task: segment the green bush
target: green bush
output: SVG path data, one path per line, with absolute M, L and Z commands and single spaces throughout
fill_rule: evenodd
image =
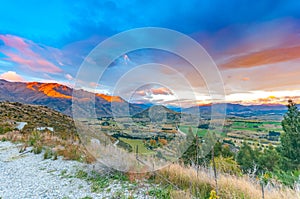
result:
M 34 131 L 30 134 L 32 135 L 29 137 L 29 144 L 30 146 L 34 146 L 37 142 L 41 140 L 41 136 L 40 132 Z
M 167 187 L 168 188 L 154 188 L 150 190 L 149 189 L 149 194 L 150 196 L 154 196 L 156 198 L 166 199 L 170 199 L 171 197 L 171 188 Z
M 41 145 L 37 145 L 35 146 L 34 146 L 32 151 L 33 151 L 34 154 L 40 154 L 42 151 L 43 147 Z
M 281 170 L 279 171 L 277 171 L 272 173 L 274 178 L 275 178 L 283 184 L 289 187 L 293 187 L 296 182 L 299 181 L 300 173 L 300 171 L 285 172 Z
M 53 154 L 51 149 L 47 148 L 45 151 L 44 155 L 44 159 L 48 159 L 52 158 L 52 156 Z

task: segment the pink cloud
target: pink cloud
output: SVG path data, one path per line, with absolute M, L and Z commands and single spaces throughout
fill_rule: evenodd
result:
M 234 68 L 244 68 L 255 67 L 263 65 L 271 64 L 281 62 L 285 62 L 290 60 L 299 59 L 300 57 L 300 46 L 296 46 L 292 47 L 282 48 L 269 49 L 247 54 L 242 56 L 236 57 L 232 59 L 228 62 L 220 66 L 225 69 Z
M 7 56 L 9 56 L 9 60 L 19 64 L 22 66 L 25 66 L 31 70 L 37 72 L 56 73 L 58 73 L 62 71 L 61 69 L 56 66 L 52 63 L 44 59 L 37 56 L 38 57 L 28 57 L 24 58 L 17 54 L 10 53 L 6 53 Z
M 12 35 L 0 35 L 0 39 L 4 42 L 6 46 L 8 46 L 20 49 L 25 49 L 29 47 L 29 46 L 22 38 Z
M 68 74 L 66 74 L 65 77 L 66 78 L 70 81 L 74 79 L 73 78 L 72 75 Z
M 15 36 L 11 35 L 0 35 L 0 39 L 5 43 L 5 47 L 0 48 L 0 51 L 8 57 L 6 59 L 14 62 L 33 71 L 37 72 L 54 73 L 58 73 L 63 71 L 52 62 L 60 62 L 56 60 L 48 60 L 51 54 L 53 49 L 47 49 L 46 51 L 37 44 L 29 40 L 26 40 L 20 37 Z M 44 57 L 43 54 L 47 54 L 47 58 Z
M 145 96 L 150 94 L 153 95 L 173 95 L 173 93 L 168 89 L 164 87 L 160 87 L 156 88 L 148 88 L 141 90 L 136 91 L 136 95 L 137 94 L 141 96 Z
M 169 95 L 173 93 L 168 89 L 164 87 L 159 87 L 161 88 L 152 88 L 151 90 L 153 94 L 158 95 Z
M 0 79 L 4 79 L 10 81 L 16 82 L 25 81 L 25 80 L 22 76 L 18 75 L 15 71 L 10 71 L 6 72 L 0 75 Z

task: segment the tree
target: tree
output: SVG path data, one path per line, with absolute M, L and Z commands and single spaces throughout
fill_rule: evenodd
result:
M 189 127 L 187 134 L 187 141 L 190 145 L 195 139 L 195 136 L 193 131 L 191 127 Z
M 283 158 L 282 165 L 284 170 L 291 170 L 300 169 L 300 113 L 297 108 L 296 104 L 291 100 L 289 100 L 288 103 L 288 110 L 284 117 L 283 122 L 282 120 L 282 125 L 284 132 L 281 136 L 281 143 L 280 152 Z
M 258 160 L 260 169 L 262 169 L 264 171 L 274 171 L 279 168 L 278 167 L 280 160 L 280 156 L 278 152 L 276 151 L 272 145 L 271 145 L 267 148 L 269 149 L 264 150 L 264 152 L 260 155 Z
M 256 165 L 257 167 L 258 165 L 258 160 L 259 152 L 258 150 L 254 150 L 245 142 L 244 142 L 239 151 L 237 155 L 237 161 L 240 166 L 242 170 L 242 171 L 246 172 L 250 171 L 254 171 Z
M 203 164 L 210 163 L 208 162 L 212 159 L 212 155 L 211 151 L 203 157 L 201 154 L 204 152 L 202 151 L 206 152 L 208 150 L 203 150 L 204 147 L 212 146 L 210 141 L 208 146 L 204 146 L 204 143 L 201 143 L 201 141 L 198 137 L 198 142 L 197 144 L 197 139 L 195 136 L 192 142 L 185 152 L 183 154 L 181 158 L 184 162 L 185 164 L 189 164 L 193 163 L 201 165 Z M 222 142 L 218 141 L 216 143 L 212 143 L 214 147 L 214 156 L 217 157 L 221 156 L 225 158 L 234 156 L 234 154 L 230 149 L 230 148 L 226 143 L 225 146 Z M 198 159 L 197 156 L 197 146 L 198 148 Z

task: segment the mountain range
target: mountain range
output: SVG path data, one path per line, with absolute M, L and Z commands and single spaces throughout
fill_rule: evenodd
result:
M 31 82 L 27 83 L 19 82 L 11 82 L 4 80 L 0 79 L 0 101 L 20 102 L 21 103 L 39 105 L 43 105 L 63 113 L 67 115 L 72 115 L 72 97 L 73 89 L 67 86 L 61 84 L 55 83 L 47 83 Z M 91 99 L 91 97 L 95 97 L 95 108 L 97 116 L 112 116 L 111 103 L 113 102 L 119 108 L 129 106 L 130 113 L 134 114 L 140 112 L 144 109 L 142 105 L 130 104 L 120 97 L 118 96 L 111 96 L 103 94 L 93 93 L 87 91 L 81 90 L 76 90 L 77 94 L 76 96 L 81 96 L 79 100 L 83 101 L 87 101 Z
M 56 83 L 50 83 L 30 82 L 26 83 L 20 82 L 11 82 L 0 79 L 0 101 L 18 102 L 27 104 L 42 105 L 46 106 L 63 113 L 67 115 L 72 115 L 72 97 L 73 89 L 64 85 Z M 287 110 L 286 106 L 279 104 L 246 105 L 226 103 L 227 104 L 216 104 L 216 111 L 224 105 L 226 105 L 226 112 L 227 116 L 240 117 L 267 117 L 273 119 L 277 119 L 282 118 L 282 116 Z M 118 110 L 124 107 L 128 107 L 132 116 L 150 107 L 146 104 L 132 104 L 118 96 L 114 96 L 98 93 L 97 94 L 82 90 L 75 90 L 80 93 L 75 96 L 83 96 L 78 100 L 88 100 L 87 96 L 91 97 L 91 96 L 95 97 L 95 108 L 97 116 L 112 116 L 111 103 L 113 103 Z M 209 117 L 211 110 L 211 105 L 202 105 L 200 106 L 187 108 L 173 107 L 167 107 L 177 112 L 180 111 L 187 113 L 191 113 L 198 109 L 201 116 L 205 117 Z M 142 115 L 147 112 L 146 110 Z
M 214 106 L 215 114 L 221 113 L 218 111 L 223 109 L 222 108 L 222 107 L 226 106 L 226 116 L 229 117 L 236 117 L 252 119 L 256 119 L 277 120 L 281 120 L 283 116 L 286 112 L 288 108 L 284 105 L 280 104 L 272 104 L 250 105 L 245 105 L 229 103 L 221 103 L 219 104 L 215 104 Z M 187 113 L 192 113 L 196 111 L 198 111 L 199 112 L 201 117 L 204 118 L 209 118 L 211 114 L 212 109 L 212 105 L 204 105 L 200 106 L 192 107 L 182 110 Z

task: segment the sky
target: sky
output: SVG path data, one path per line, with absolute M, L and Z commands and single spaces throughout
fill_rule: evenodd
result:
M 224 1 L 220 0 L 158 1 L 133 0 L 123 1 L 118 0 L 104 1 L 73 1 L 61 0 L 45 1 L 31 0 L 25 1 L 14 0 L 1 2 L 0 13 L 0 78 L 12 81 L 29 82 L 33 81 L 48 82 L 57 82 L 70 86 L 74 85 L 79 68 L 83 61 L 93 48 L 106 39 L 121 32 L 135 28 L 148 27 L 159 27 L 171 29 L 185 34 L 199 42 L 213 59 L 219 70 L 224 83 L 226 101 L 245 104 L 276 103 L 284 103 L 290 98 L 300 103 L 300 1 L 296 0 L 283 1 L 267 0 L 254 2 L 249 0 L 239 1 L 232 0 Z M 112 63 L 99 82 L 88 82 L 92 90 L 96 84 L 96 91 L 109 94 L 117 94 L 138 103 L 151 103 L 175 105 L 180 103 L 188 107 L 195 98 L 198 105 L 212 102 L 203 77 L 196 75 L 189 63 L 175 55 L 157 50 L 145 49 L 122 55 Z M 148 68 L 147 73 L 158 78 L 168 79 L 164 85 L 154 84 L 135 85 L 136 90 L 132 95 L 126 96 L 130 87 L 125 86 L 136 82 L 126 82 L 118 93 L 113 92 L 119 79 L 129 71 L 142 64 L 148 63 L 160 63 L 171 67 L 183 76 L 188 82 L 195 95 L 194 99 L 183 85 L 181 79 L 164 66 Z M 134 75 L 138 76 L 146 71 L 137 71 Z

